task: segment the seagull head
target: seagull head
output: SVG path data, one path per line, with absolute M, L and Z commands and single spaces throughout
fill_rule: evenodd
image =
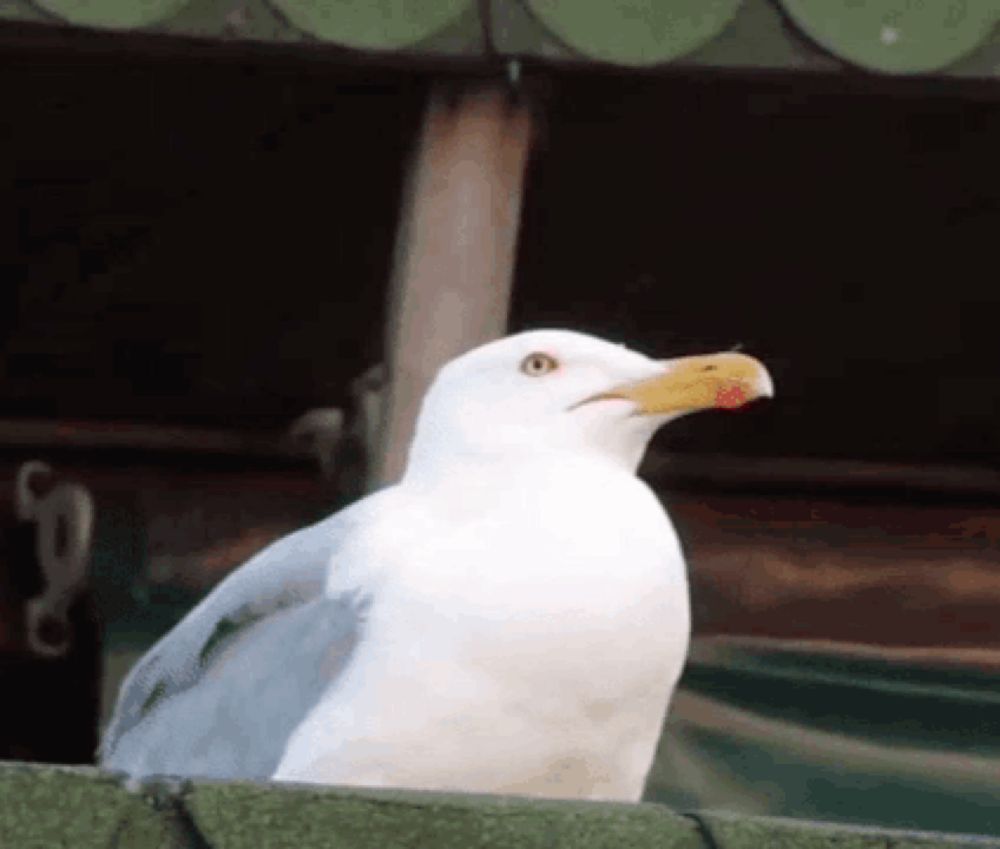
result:
M 442 368 L 424 398 L 410 452 L 408 477 L 448 459 L 508 462 L 568 452 L 603 457 L 635 471 L 650 440 L 659 427 L 686 414 L 714 408 L 732 409 L 773 394 L 773 382 L 765 366 L 753 357 L 734 351 L 659 361 L 621 345 L 584 334 L 561 330 L 535 330 L 496 340 L 457 357 Z

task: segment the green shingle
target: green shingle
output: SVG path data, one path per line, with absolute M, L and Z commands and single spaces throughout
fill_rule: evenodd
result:
M 934 2 L 916 2 L 912 0 L 867 0 L 863 4 L 852 0 L 782 0 L 782 4 L 797 24 L 818 43 L 837 56 L 868 69 L 890 73 L 928 72 L 943 69 L 969 54 L 988 40 L 1000 20 L 1000 4 L 995 0 L 938 0 Z
M 499 57 L 540 58 L 556 62 L 657 66 L 672 62 L 692 66 L 822 71 L 853 64 L 871 71 L 894 74 L 936 73 L 967 77 L 996 77 L 1000 71 L 1000 0 L 874 0 L 862 3 L 855 0 L 603 0 L 599 3 L 569 3 L 556 0 L 492 0 L 487 4 L 463 0 L 438 0 L 432 3 L 411 0 L 69 0 L 0 0 L 0 19 L 62 22 L 84 27 L 130 29 L 207 38 L 267 43 L 326 42 L 364 52 L 381 53 L 395 51 L 423 59 L 465 57 L 494 65 Z
M 275 7 L 283 13 L 292 24 L 308 34 L 349 47 L 376 50 L 395 49 L 414 44 L 434 34 L 459 16 L 471 4 L 471 0 L 436 0 L 432 2 L 415 2 L 411 0 L 272 0 Z
M 32 0 L 37 6 L 52 15 L 74 25 L 123 29 L 130 29 L 148 27 L 172 16 L 191 1 L 189 0 Z
M 740 4 L 740 0 L 620 0 L 597 3 L 566 3 L 559 0 L 527 0 L 529 6 L 555 35 L 586 56 L 604 61 L 628 65 L 648 65 L 664 63 L 690 53 L 720 33 L 732 19 Z

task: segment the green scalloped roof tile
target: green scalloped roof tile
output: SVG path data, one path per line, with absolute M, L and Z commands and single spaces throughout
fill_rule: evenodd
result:
M 614 0 L 598 4 L 561 4 L 556 0 L 491 0 L 493 45 L 497 53 L 559 61 L 577 59 L 640 66 L 676 60 L 686 66 L 836 71 L 844 60 L 884 73 L 940 72 L 943 77 L 990 78 L 1000 77 L 1000 0 L 942 0 L 920 4 L 913 0 L 697 0 Z M 121 29 L 142 28 L 162 33 L 266 43 L 290 43 L 321 39 L 360 50 L 404 49 L 417 55 L 486 57 L 479 3 L 463 0 L 418 4 L 413 0 L 382 0 L 374 5 L 364 0 L 33 0 L 0 0 L 0 19 L 51 22 L 60 20 L 79 25 Z M 798 28 L 789 25 L 780 3 Z
M 551 60 L 568 59 L 579 57 L 578 53 L 556 38 L 528 8 L 524 3 L 517 0 L 498 0 L 492 4 L 493 15 L 492 30 L 494 45 L 499 53 L 525 57 L 534 57 Z
M 958 61 L 948 69 L 948 74 L 959 77 L 982 78 L 995 78 L 1000 77 L 1000 26 L 989 40 L 976 51 Z
M 4 19 L 22 21 L 51 21 L 51 17 L 32 5 L 28 0 L 0 0 L 0 20 Z
M 567 3 L 560 0 L 525 0 L 531 9 L 556 36 L 586 56 L 617 64 L 639 66 L 659 64 L 679 58 L 703 45 L 723 30 L 736 13 L 741 0 L 598 0 L 590 2 Z
M 413 53 L 437 56 L 461 56 L 482 57 L 485 53 L 485 44 L 478 4 L 470 4 L 457 16 L 426 38 L 409 48 Z
M 452 22 L 468 8 L 472 0 L 435 0 L 429 3 L 418 0 L 269 0 L 296 27 L 320 39 L 359 49 L 385 50 L 409 47 L 429 37 Z
M 37 6 L 59 19 L 74 25 L 120 29 L 130 29 L 152 26 L 176 14 L 189 0 L 33 0 Z
M 818 50 L 798 30 L 787 26 L 782 12 L 777 5 L 767 0 L 745 0 L 732 20 L 719 35 L 680 61 L 686 65 L 735 68 L 762 68 L 788 70 L 807 70 L 817 72 L 837 72 L 842 66 L 841 62 L 823 51 Z
M 1000 0 L 864 0 L 780 0 L 794 22 L 822 47 L 845 60 L 868 69 L 888 73 L 923 73 L 942 70 L 972 52 L 990 38 L 1000 19 Z
M 192 0 L 175 15 L 157 25 L 157 31 L 173 34 L 206 38 L 223 38 L 241 41 L 251 41 L 274 44 L 305 41 L 306 36 L 292 25 L 265 0 Z

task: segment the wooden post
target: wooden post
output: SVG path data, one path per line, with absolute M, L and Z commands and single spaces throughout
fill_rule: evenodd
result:
M 504 334 L 507 325 L 525 169 L 531 140 L 532 122 L 528 105 L 515 102 L 502 84 L 484 84 L 449 97 L 441 87 L 432 91 L 414 157 L 400 221 L 387 322 L 386 354 L 388 385 L 379 453 L 370 485 L 377 486 L 397 481 L 404 468 L 420 400 L 438 368 L 457 354 Z

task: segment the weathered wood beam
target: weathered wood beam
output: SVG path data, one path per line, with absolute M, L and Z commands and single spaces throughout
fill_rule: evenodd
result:
M 379 453 L 370 484 L 377 486 L 395 481 L 402 473 L 421 398 L 439 366 L 461 352 L 504 334 L 507 325 L 524 177 L 532 135 L 532 118 L 529 106 L 498 83 L 478 83 L 456 93 L 440 88 L 432 90 L 411 168 L 399 228 L 386 331 L 386 344 L 389 384 Z
M 958 496 L 995 498 L 1000 492 L 1000 470 L 981 466 L 967 466 L 930 463 L 922 465 L 894 462 L 876 462 L 860 459 L 842 459 L 787 457 L 746 457 L 700 454 L 674 454 L 653 448 L 647 455 L 640 469 L 640 475 L 658 488 L 736 489 L 761 492 L 779 490 L 828 495 L 841 491 L 907 491 L 916 496 Z
M 306 451 L 293 445 L 284 434 L 222 428 L 203 428 L 180 425 L 170 426 L 133 422 L 48 419 L 0 419 L 0 447 L 34 448 L 42 451 L 48 449 L 119 449 L 170 453 L 175 454 L 229 456 L 269 459 L 290 458 L 307 455 Z
M 954 466 L 938 463 L 920 465 L 847 459 L 759 457 L 674 453 L 653 447 L 640 468 L 640 474 L 658 489 L 735 490 L 749 492 L 778 491 L 830 496 L 840 491 L 909 491 L 913 497 L 960 496 L 995 499 L 1000 493 L 1000 470 L 979 466 Z M 189 457 L 230 457 L 272 463 L 286 460 L 299 467 L 310 456 L 308 450 L 289 441 L 286 433 L 115 421 L 72 421 L 49 419 L 0 419 L 0 453 L 7 454 L 30 448 L 35 455 L 54 450 L 79 452 L 116 450 Z M 252 463 L 244 472 L 252 475 Z

